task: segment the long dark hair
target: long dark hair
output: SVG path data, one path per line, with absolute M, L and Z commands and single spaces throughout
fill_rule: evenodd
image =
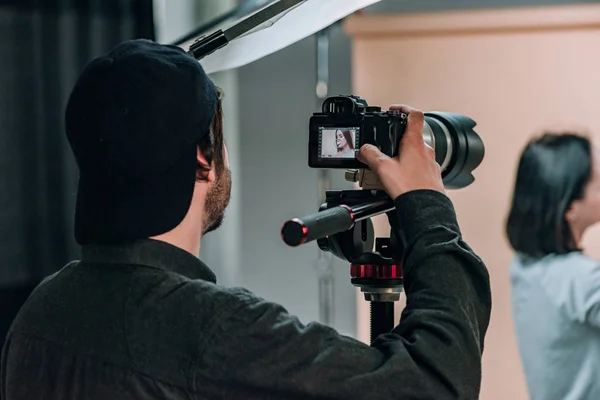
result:
M 340 130 L 343 134 L 346 141 L 350 148 L 354 150 L 354 140 L 350 130 L 346 129 L 342 129 L 344 130 Z
M 592 165 L 590 141 L 585 137 L 572 133 L 555 134 L 547 133 L 529 142 L 523 151 L 518 167 L 511 208 L 506 222 L 506 231 L 510 244 L 515 251 L 531 258 L 540 258 L 550 254 L 563 254 L 578 250 L 565 215 L 573 201 L 580 199 L 584 196 L 585 188 L 591 177 Z

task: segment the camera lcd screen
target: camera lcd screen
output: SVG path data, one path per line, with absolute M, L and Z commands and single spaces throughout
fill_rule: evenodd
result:
M 360 135 L 360 127 L 319 127 L 319 159 L 355 159 L 360 146 L 359 147 Z

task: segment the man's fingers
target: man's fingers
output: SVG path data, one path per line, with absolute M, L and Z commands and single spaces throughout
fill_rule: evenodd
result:
M 414 146 L 423 146 L 424 144 L 423 134 L 424 120 L 424 116 L 421 111 L 415 110 L 408 115 L 408 119 L 407 124 L 405 130 L 403 141 L 405 143 L 410 142 Z
M 420 145 L 424 144 L 424 141 L 422 133 L 424 124 L 424 115 L 421 111 L 406 105 L 398 104 L 400 105 L 391 105 L 389 110 L 398 110 L 408 115 L 408 119 L 404 135 L 402 142 L 405 143 L 409 142 L 413 145 Z
M 370 170 L 375 171 L 379 168 L 378 167 L 383 160 L 389 159 L 389 157 L 381 152 L 377 147 L 370 144 L 364 144 L 360 149 L 358 155 L 358 159 L 369 167 Z
M 397 110 L 402 112 L 408 115 L 409 114 L 414 111 L 418 111 L 410 106 L 403 104 L 394 104 L 389 107 L 390 110 Z

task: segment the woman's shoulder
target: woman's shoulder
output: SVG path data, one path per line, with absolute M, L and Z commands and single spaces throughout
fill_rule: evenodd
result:
M 548 292 L 565 312 L 573 319 L 582 323 L 586 322 L 593 315 L 596 319 L 600 295 L 600 262 L 597 260 L 581 252 L 575 252 L 558 259 L 550 270 L 548 275 L 544 277 L 542 285 L 549 289 L 553 289 Z
M 544 286 L 551 287 L 556 289 L 557 284 L 563 288 L 570 287 L 571 290 L 582 290 L 594 282 L 594 286 L 600 276 L 600 262 L 579 251 L 575 251 L 566 254 L 556 255 L 550 255 L 538 261 L 541 281 L 545 282 Z
M 594 259 L 580 251 L 574 251 L 564 254 L 550 254 L 540 258 L 533 258 L 522 254 L 516 253 L 513 258 L 512 263 L 513 265 L 525 267 L 544 266 L 548 267 L 554 265 L 575 264 L 592 267 L 600 265 L 600 261 Z
M 512 266 L 511 275 L 513 290 L 522 294 L 524 293 L 528 296 L 532 296 L 532 288 L 538 288 L 538 293 L 543 292 L 549 301 L 565 312 L 570 319 L 583 322 L 586 318 L 589 306 L 598 302 L 597 298 L 600 290 L 600 262 L 581 252 L 570 252 L 572 253 L 550 255 L 534 260 L 521 256 L 516 256 Z
M 594 259 L 580 251 L 575 251 L 567 254 L 559 255 L 554 256 L 548 260 L 549 263 L 556 264 L 561 266 L 565 266 L 569 265 L 577 268 L 578 269 L 582 268 L 587 269 L 596 269 L 600 267 L 600 262 Z
M 579 251 L 563 254 L 552 254 L 536 259 L 531 258 L 524 255 L 516 254 L 513 258 L 510 268 L 512 279 L 539 279 L 550 282 L 556 281 L 581 280 L 585 281 L 591 275 L 600 274 L 600 262 Z

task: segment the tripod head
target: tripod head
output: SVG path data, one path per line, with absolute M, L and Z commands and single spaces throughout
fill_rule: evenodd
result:
M 399 300 L 402 287 L 402 270 L 401 266 L 403 251 L 402 238 L 398 237 L 400 229 L 392 199 L 386 194 L 374 173 L 369 170 L 351 171 L 346 172 L 347 181 L 357 179 L 364 190 L 330 190 L 326 192 L 326 201 L 321 206 L 318 212 L 302 218 L 296 218 L 286 222 L 282 229 L 282 238 L 289 246 L 296 246 L 315 240 L 320 248 L 350 263 L 351 282 L 363 292 L 367 301 L 384 302 L 393 302 Z M 386 213 L 392 229 L 389 237 L 376 238 L 371 218 L 382 213 Z
M 394 302 L 399 300 L 403 285 L 402 267 L 403 247 L 403 238 L 397 236 L 401 232 L 393 201 L 383 189 L 377 177 L 369 170 L 354 171 L 350 170 L 345 173 L 348 181 L 358 181 L 364 190 L 326 190 L 326 199 L 317 213 L 287 221 L 283 226 L 281 234 L 284 241 L 291 246 L 297 246 L 315 240 L 321 249 L 349 262 L 352 285 L 361 289 L 366 301 L 371 302 L 371 342 L 380 334 L 392 331 L 394 324 Z M 382 237 L 376 238 L 371 218 L 385 212 L 391 227 L 390 237 Z

